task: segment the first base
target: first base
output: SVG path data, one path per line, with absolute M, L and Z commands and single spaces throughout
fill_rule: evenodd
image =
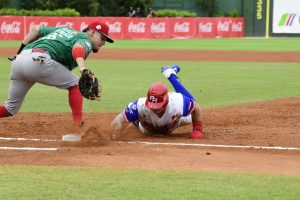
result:
M 81 140 L 81 135 L 79 134 L 66 134 L 68 135 L 63 135 L 62 137 L 62 141 L 76 142 Z

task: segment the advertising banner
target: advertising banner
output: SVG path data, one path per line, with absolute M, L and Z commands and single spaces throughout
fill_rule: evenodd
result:
M 24 23 L 24 19 L 23 17 L 13 16 L 1 16 L 0 25 L 0 40 L 23 40 L 24 36 L 25 36 Z
M 170 27 L 171 37 L 174 38 L 195 38 L 197 35 L 197 18 L 169 18 L 171 24 Z
M 151 18 L 153 19 L 148 18 L 150 25 L 150 34 L 151 38 L 162 39 L 172 38 L 171 37 L 171 24 L 169 18 Z
M 253 5 L 255 9 L 255 13 L 253 21 L 253 27 L 254 33 L 253 31 L 253 36 L 265 36 L 266 32 L 266 4 L 267 0 L 255 0 L 255 4 Z
M 216 37 L 217 33 L 216 20 L 213 18 L 199 18 L 198 21 L 198 37 L 203 38 L 212 38 Z
M 107 24 L 110 28 L 110 36 L 115 39 L 157 39 L 180 38 L 203 38 L 226 37 L 244 37 L 244 18 L 232 18 L 228 17 L 212 18 L 151 18 L 141 18 L 119 17 L 54 17 L 32 16 L 0 16 L 0 23 L 1 29 L 0 36 L 0 40 L 23 40 L 33 26 L 48 26 L 59 27 L 66 26 L 76 30 L 81 31 L 87 27 L 90 22 L 95 21 L 101 21 Z
M 272 26 L 273 30 L 273 33 L 280 33 L 299 34 L 300 32 L 300 1 L 298 0 L 274 0 L 273 3 L 273 22 Z

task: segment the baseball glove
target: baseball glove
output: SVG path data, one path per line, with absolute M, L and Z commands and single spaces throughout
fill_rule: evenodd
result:
M 83 96 L 84 97 L 90 100 L 100 100 L 102 90 L 101 83 L 94 74 L 93 72 L 92 72 L 88 69 L 84 69 L 79 80 L 79 89 L 80 91 Z

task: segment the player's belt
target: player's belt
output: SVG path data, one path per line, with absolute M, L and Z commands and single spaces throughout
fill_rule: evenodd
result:
M 45 53 L 49 53 L 47 51 L 41 48 L 34 48 L 33 47 L 32 52 Z

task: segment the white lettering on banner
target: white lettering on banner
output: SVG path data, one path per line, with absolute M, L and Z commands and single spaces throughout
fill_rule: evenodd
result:
M 210 32 L 211 34 L 212 30 L 213 23 L 209 22 L 205 23 L 207 24 L 201 23 L 199 25 L 199 31 L 202 32 Z
M 138 23 L 139 24 L 135 24 L 132 22 L 131 21 L 128 27 L 128 32 L 144 33 L 145 33 L 146 27 L 145 29 L 146 24 L 142 22 Z
M 225 22 L 219 21 L 217 25 L 217 30 L 219 31 L 223 31 L 228 32 L 230 28 L 230 23 L 232 22 L 226 21 Z
M 232 27 L 232 31 L 235 32 L 242 32 L 242 22 L 234 23 L 233 21 Z
M 83 21 L 80 25 L 80 31 L 85 30 L 83 29 L 87 28 L 88 24 L 84 22 Z
M 31 30 L 33 27 L 38 26 L 38 27 L 43 26 L 48 26 L 48 22 L 42 22 L 44 21 L 37 23 L 31 22 L 29 26 L 29 30 Z
M 6 23 L 6 21 L 3 21 L 2 25 L 1 26 L 1 33 L 18 33 L 16 34 L 20 33 L 20 28 L 21 22 L 17 22 L 15 21 L 10 23 Z
M 177 22 L 176 24 L 175 22 L 174 31 L 175 32 L 181 32 L 186 33 L 190 31 L 190 23 L 188 22 L 184 22 L 181 24 Z
M 56 27 L 66 27 L 73 28 L 73 25 L 75 25 L 71 22 L 67 22 L 63 24 L 64 23 L 57 22 Z
M 120 22 L 115 22 L 111 24 L 109 24 L 109 32 L 112 33 L 121 33 L 121 31 L 122 23 Z
M 154 33 L 165 33 L 166 31 L 166 24 L 165 22 L 161 22 L 156 24 L 154 23 L 152 23 L 151 26 L 151 32 Z

